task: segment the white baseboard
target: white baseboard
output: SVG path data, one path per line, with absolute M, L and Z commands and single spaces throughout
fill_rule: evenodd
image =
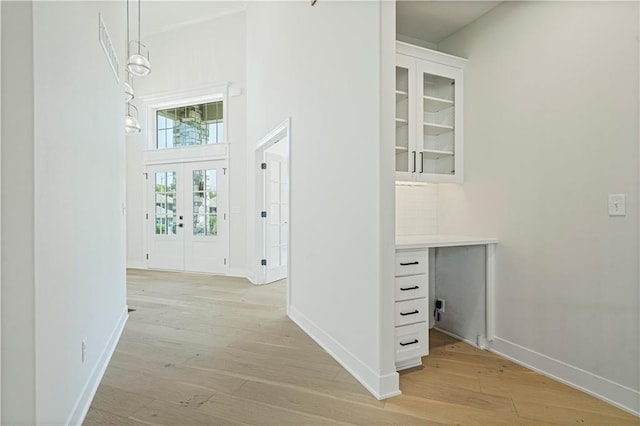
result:
M 148 269 L 145 261 L 127 261 L 127 269 Z
M 310 320 L 293 306 L 289 306 L 288 313 L 289 317 L 352 375 L 378 400 L 389 398 L 401 394 L 399 387 L 399 376 L 396 371 L 382 376 L 379 375 L 323 330 Z
M 66 423 L 68 425 L 81 425 L 84 420 L 100 383 L 122 333 L 128 317 L 128 308 L 125 307 L 124 311 L 115 326 L 107 343 L 94 368 L 79 397 Z
M 495 337 L 489 350 L 514 362 L 593 396 L 632 414 L 640 417 L 640 391 L 630 388 L 558 360 L 552 358 L 501 338 Z
M 249 270 L 245 269 L 235 268 L 231 268 L 228 273 L 228 276 L 244 278 L 248 280 L 253 284 L 256 284 L 254 278 L 253 280 L 253 275 Z

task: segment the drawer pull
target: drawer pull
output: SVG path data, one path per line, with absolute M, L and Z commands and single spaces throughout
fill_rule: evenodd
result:
M 417 265 L 420 263 L 417 261 L 413 261 L 415 262 L 402 263 L 401 261 L 400 266 L 408 266 L 413 265 Z
M 413 340 L 413 341 L 405 343 L 400 342 L 399 344 L 402 346 L 406 346 L 416 344 L 420 342 L 416 339 Z
M 416 285 L 417 286 L 402 288 L 399 289 L 402 291 L 406 291 L 419 289 L 420 287 Z
M 418 314 L 419 312 L 419 310 L 415 309 L 417 310 L 413 310 L 415 311 L 405 313 L 401 312 L 400 313 L 401 316 L 405 316 L 409 315 Z

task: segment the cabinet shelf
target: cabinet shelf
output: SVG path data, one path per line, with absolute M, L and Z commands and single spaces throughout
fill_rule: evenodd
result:
M 395 91 L 396 99 L 396 103 L 397 103 L 404 100 L 408 98 L 408 92 L 399 90 L 397 90 Z
M 424 107 L 425 111 L 432 112 L 437 112 L 454 106 L 454 102 L 450 100 L 446 99 L 429 96 L 424 96 Z M 396 99 L 397 101 L 397 94 Z
M 453 126 L 433 123 L 424 122 L 424 131 L 426 135 L 435 136 L 451 132 L 454 130 Z
M 408 124 L 408 120 L 407 119 L 397 118 L 395 119 L 396 127 L 397 128 L 404 126 Z
M 445 151 L 437 150 L 425 149 L 422 151 L 424 154 L 424 158 L 429 159 L 438 159 L 453 156 L 455 152 L 451 151 Z

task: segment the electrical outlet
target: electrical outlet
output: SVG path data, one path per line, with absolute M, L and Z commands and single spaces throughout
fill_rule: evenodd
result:
M 440 313 L 444 313 L 445 311 L 445 300 L 443 299 L 436 299 L 436 308 Z
M 81 357 L 82 363 L 84 363 L 86 359 L 87 351 L 87 339 L 85 336 L 82 341 L 82 353 Z

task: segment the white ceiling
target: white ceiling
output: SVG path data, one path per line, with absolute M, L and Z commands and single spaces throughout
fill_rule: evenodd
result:
M 405 36 L 435 44 L 472 22 L 502 2 L 498 1 L 459 1 L 455 0 L 435 1 L 428 0 L 416 1 L 398 0 L 396 11 L 397 32 Z M 188 25 L 206 21 L 245 9 L 248 0 L 236 0 L 222 1 L 212 0 L 206 1 L 172 0 L 142 0 L 141 9 L 142 23 L 141 28 L 143 37 Z M 130 11 L 133 31 L 137 30 L 137 0 L 130 0 Z
M 142 0 L 141 7 L 141 15 L 142 19 L 141 26 L 142 37 L 197 23 L 206 21 L 245 9 L 247 1 L 243 0 L 229 1 L 162 1 Z M 132 22 L 131 30 L 137 30 L 137 10 L 138 4 L 136 0 L 130 0 L 130 15 Z
M 427 0 L 419 1 L 409 1 L 399 0 L 396 7 L 396 33 L 435 44 L 474 21 L 502 2 L 499 1 L 431 1 Z

